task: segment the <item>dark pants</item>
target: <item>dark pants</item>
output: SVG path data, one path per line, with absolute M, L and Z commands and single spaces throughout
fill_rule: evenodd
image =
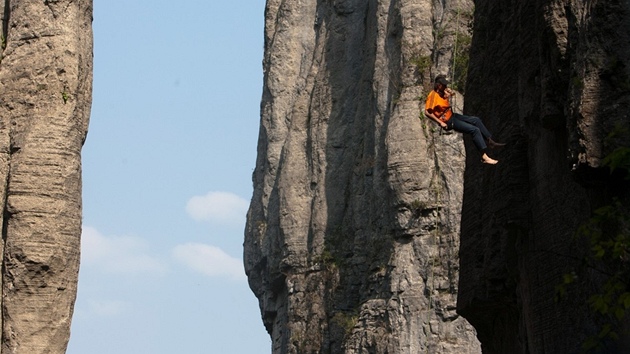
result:
M 484 151 L 487 147 L 485 140 L 491 138 L 491 134 L 482 122 L 480 118 L 473 116 L 468 116 L 454 113 L 448 122 L 448 128 L 462 133 L 471 135 L 474 143 L 479 151 Z

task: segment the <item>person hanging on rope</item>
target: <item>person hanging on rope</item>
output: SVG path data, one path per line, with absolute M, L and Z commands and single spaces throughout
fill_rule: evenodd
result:
M 438 75 L 435 79 L 434 84 L 434 88 L 428 95 L 425 105 L 425 115 L 446 130 L 454 130 L 466 134 L 470 134 L 476 147 L 482 154 L 482 163 L 494 165 L 499 161 L 491 158 L 487 154 L 487 148 L 497 148 L 506 145 L 492 140 L 492 136 L 479 117 L 477 117 L 458 114 L 453 112 L 449 99 L 456 94 L 448 87 L 449 82 L 444 75 Z

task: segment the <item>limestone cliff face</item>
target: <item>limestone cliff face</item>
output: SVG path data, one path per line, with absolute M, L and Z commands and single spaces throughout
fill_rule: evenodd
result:
M 464 148 L 460 134 L 442 135 L 420 113 L 433 76 L 449 72 L 458 35 L 466 32 L 467 19 L 472 13 L 472 3 L 465 1 L 436 3 L 426 0 L 306 0 L 294 1 L 268 0 L 266 4 L 264 78 L 258 157 L 253 178 L 254 192 L 247 220 L 244 260 L 251 288 L 259 300 L 264 323 L 272 338 L 273 353 L 480 353 L 473 328 L 455 312 L 459 267 L 458 261 L 460 212 L 463 189 Z
M 92 0 L 7 0 L 0 3 L 2 18 L 2 43 L 0 67 L 0 193 L 2 204 L 2 240 L 0 250 L 2 255 L 0 323 L 2 334 L 0 353 L 64 353 L 67 345 L 77 287 L 81 228 L 81 149 L 86 136 L 91 102 L 92 70 Z
M 617 149 L 630 147 L 630 118 L 627 107 L 630 103 L 630 5 L 627 1 L 507 1 L 477 0 L 476 5 L 465 111 L 482 115 L 498 139 L 507 141 L 509 145 L 497 154 L 500 164 L 495 168 L 477 168 L 473 157 L 467 162 L 462 220 L 460 289 L 457 308 L 476 328 L 485 353 L 577 353 L 588 336 L 598 334 L 601 327 L 595 310 L 588 306 L 588 297 L 600 290 L 603 273 L 591 268 L 579 272 L 575 283 L 567 287 L 568 295 L 558 301 L 553 301 L 565 275 L 579 270 L 591 249 L 587 241 L 578 237 L 578 227 L 587 221 L 595 209 L 619 199 L 621 213 L 627 213 L 629 203 L 628 182 L 602 168 L 604 158 Z M 611 346 L 608 353 L 620 353 L 629 351 Z

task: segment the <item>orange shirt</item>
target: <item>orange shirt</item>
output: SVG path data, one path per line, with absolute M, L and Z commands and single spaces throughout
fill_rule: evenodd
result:
M 428 112 L 433 114 L 445 123 L 451 118 L 452 114 L 452 110 L 448 98 L 443 98 L 433 89 L 428 96 L 425 104 L 425 108 Z

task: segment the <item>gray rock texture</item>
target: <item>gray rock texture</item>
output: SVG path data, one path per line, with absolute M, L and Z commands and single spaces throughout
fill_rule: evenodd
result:
M 464 146 L 460 134 L 444 135 L 421 114 L 433 76 L 449 72 L 458 34 L 466 32 L 467 17 L 473 16 L 471 1 L 383 0 L 307 0 L 295 1 L 267 0 L 265 18 L 264 87 L 261 108 L 261 125 L 256 166 L 253 178 L 254 192 L 248 216 L 243 257 L 251 288 L 259 300 L 263 321 L 272 338 L 272 353 L 480 353 L 480 346 L 473 328 L 455 312 L 459 270 L 458 260 L 460 217 L 463 190 Z
M 2 17 L 2 43 L 0 69 L 0 198 L 2 202 L 2 240 L 0 247 L 2 257 L 0 319 L 2 334 L 0 353 L 64 353 L 69 339 L 71 318 L 77 289 L 81 227 L 81 149 L 86 136 L 91 103 L 92 79 L 92 0 L 9 0 L 0 2 Z
M 498 140 L 505 140 L 509 146 L 495 153 L 500 162 L 495 168 L 478 168 L 474 155 L 469 154 L 466 171 L 462 217 L 460 285 L 457 308 L 476 328 L 485 353 L 578 353 L 588 337 L 598 334 L 601 327 L 596 312 L 587 305 L 589 297 L 600 290 L 604 273 L 594 270 L 577 272 L 578 279 L 567 288 L 568 295 L 558 301 L 554 300 L 565 275 L 579 270 L 590 251 L 589 243 L 579 237 L 578 228 L 590 218 L 593 211 L 617 198 L 626 214 L 629 206 L 628 181 L 602 168 L 604 159 L 617 149 L 630 147 L 630 117 L 627 108 L 630 102 L 630 3 L 626 1 L 505 1 L 475 0 L 474 34 L 471 48 L 465 112 L 481 115 Z M 606 353 L 627 353 L 630 349 L 611 346 Z

